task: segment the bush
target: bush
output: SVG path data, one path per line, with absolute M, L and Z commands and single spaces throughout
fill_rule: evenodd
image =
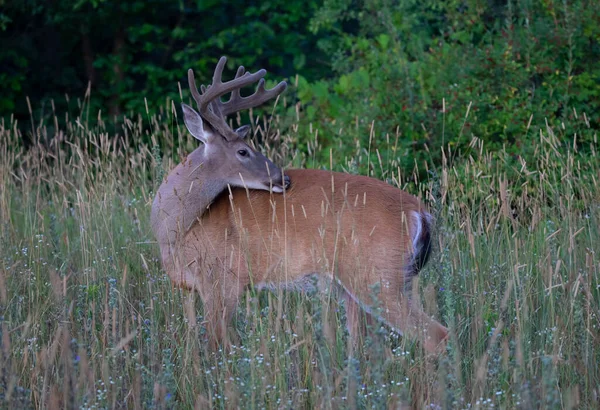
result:
M 580 147 L 586 147 L 594 140 L 599 124 L 596 114 L 600 106 L 600 4 L 589 1 L 576 1 L 568 4 L 556 1 L 535 2 L 521 1 L 502 2 L 452 1 L 337 0 L 325 2 L 312 21 L 313 31 L 331 33 L 319 45 L 333 56 L 334 79 L 314 83 L 299 81 L 299 100 L 312 106 L 306 109 L 306 121 L 329 125 L 322 133 L 334 145 L 345 146 L 338 141 L 358 135 L 363 141 L 372 138 L 372 153 L 385 139 L 385 135 L 400 132 L 399 144 L 404 155 L 403 168 L 413 167 L 415 157 L 419 164 L 431 155 L 439 163 L 441 147 L 446 143 L 453 149 L 465 149 L 474 136 L 483 140 L 487 148 L 495 151 L 503 147 L 510 153 L 531 162 L 535 157 L 530 140 L 539 138 L 539 129 L 549 126 L 561 130 L 560 143 L 571 144 L 574 134 Z M 357 125 L 340 132 L 339 123 Z M 375 135 L 371 136 L 371 121 L 374 121 Z

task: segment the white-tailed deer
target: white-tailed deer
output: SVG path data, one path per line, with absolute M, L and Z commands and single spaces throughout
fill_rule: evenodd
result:
M 352 337 L 356 337 L 359 308 L 384 322 L 397 332 L 406 333 L 420 340 L 427 351 L 433 352 L 442 346 L 448 335 L 448 330 L 411 302 L 409 285 L 429 256 L 430 244 L 431 216 L 416 197 L 373 178 L 319 170 L 287 170 L 284 177 L 280 169 L 261 154 L 250 148 L 243 140 L 248 127 L 232 130 L 224 120 L 228 114 L 259 105 L 283 92 L 286 86 L 283 82 L 270 90 L 264 89 L 264 69 L 250 75 L 240 66 L 234 80 L 223 83 L 221 77 L 225 61 L 223 57 L 217 65 L 211 85 L 198 92 L 192 70 L 188 72 L 190 90 L 197 103 L 199 114 L 184 103 L 183 108 L 185 124 L 192 135 L 204 143 L 170 173 L 159 189 L 152 207 L 152 226 L 160 246 L 163 266 L 174 283 L 197 290 L 203 302 L 208 333 L 213 343 L 225 342 L 227 326 L 242 294 L 248 286 L 293 288 L 300 289 L 310 286 L 314 277 L 329 281 L 342 292 L 346 304 L 348 328 Z M 258 90 L 251 97 L 240 97 L 239 89 L 259 80 Z M 233 95 L 225 104 L 219 99 L 230 91 Z M 374 287 L 378 288 L 374 302 Z

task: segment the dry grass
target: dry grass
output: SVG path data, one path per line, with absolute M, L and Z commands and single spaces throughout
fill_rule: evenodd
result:
M 437 359 L 426 358 L 419 347 L 380 328 L 373 328 L 355 356 L 349 359 L 343 306 L 325 296 L 248 291 L 234 324 L 242 342 L 227 352 L 210 353 L 203 344 L 202 307 L 196 295 L 173 287 L 161 268 L 149 224 L 150 203 L 163 173 L 196 145 L 169 111 L 155 116 L 130 118 L 117 133 L 109 133 L 101 120 L 67 119 L 66 126 L 31 122 L 37 142 L 26 151 L 14 123 L 0 123 L 0 335 L 0 395 L 4 407 L 79 408 L 388 408 L 438 406 L 442 408 L 596 408 L 600 403 L 600 185 L 598 144 L 578 148 L 573 141 L 562 141 L 548 128 L 532 139 L 539 162 L 521 165 L 506 153 L 488 154 L 478 139 L 472 140 L 471 151 L 442 164 L 417 164 L 430 169 L 428 179 L 415 184 L 414 174 L 398 175 L 394 137 L 378 145 L 386 151 L 371 152 L 357 140 L 355 157 L 342 159 L 331 155 L 331 164 L 316 164 L 317 127 L 281 126 L 275 121 L 266 151 L 282 165 L 334 167 L 373 175 L 423 195 L 437 215 L 436 249 L 417 286 L 425 307 L 451 328 L 453 334 L 446 353 Z M 298 140 L 309 141 L 302 150 L 296 148 Z

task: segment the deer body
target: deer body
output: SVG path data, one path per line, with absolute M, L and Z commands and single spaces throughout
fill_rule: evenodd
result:
M 247 286 L 300 289 L 311 288 L 315 275 L 339 288 L 349 309 L 355 311 L 358 307 L 372 314 L 400 333 L 407 332 L 423 340 L 428 350 L 433 350 L 447 335 L 446 329 L 410 303 L 408 296 L 411 281 L 428 255 L 431 217 L 418 199 L 381 181 L 366 177 L 316 170 L 287 170 L 292 182 L 284 195 L 275 195 L 265 191 L 236 189 L 218 196 L 202 217 L 197 219 L 186 234 L 181 247 L 176 250 L 178 262 L 166 270 L 174 282 L 198 291 L 203 301 L 207 323 L 217 339 L 224 339 L 227 324 Z M 349 318 L 349 331 L 355 332 L 357 318 Z
M 266 91 L 262 79 L 254 96 L 242 98 L 233 86 L 242 87 L 264 74 L 264 70 L 249 75 L 241 66 L 235 79 L 226 83 L 221 83 L 221 73 L 225 62 L 223 58 L 219 61 L 211 87 L 202 87 L 203 94 L 198 94 L 191 69 L 189 75 L 190 88 L 199 108 L 199 114 L 190 107 L 183 105 L 185 123 L 191 134 L 204 143 L 170 173 L 159 189 L 152 206 L 152 227 L 159 244 L 164 268 L 174 283 L 198 291 L 203 302 L 208 334 L 214 344 L 226 342 L 226 328 L 242 294 L 249 286 L 302 289 L 312 288 L 315 275 L 320 284 L 329 282 L 340 291 L 346 303 L 348 327 L 352 337 L 356 336 L 360 308 L 398 331 L 420 339 L 427 351 L 435 352 L 447 337 L 447 329 L 424 313 L 410 298 L 410 283 L 429 256 L 431 217 L 416 197 L 373 178 L 318 170 L 287 170 L 285 175 L 269 160 L 242 141 L 248 128 L 230 129 L 223 118 L 226 114 L 261 103 L 283 91 L 285 83 Z M 226 103 L 220 102 L 220 95 L 232 91 L 232 98 Z

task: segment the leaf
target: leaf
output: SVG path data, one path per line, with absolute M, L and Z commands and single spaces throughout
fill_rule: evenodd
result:
M 385 50 L 386 48 L 387 50 L 390 41 L 390 37 L 386 34 L 380 34 L 377 38 L 377 40 L 381 48 Z
M 343 75 L 339 78 L 338 85 L 336 88 L 336 92 L 343 94 L 347 93 L 350 89 L 350 80 L 348 75 Z
M 306 58 L 305 54 L 302 53 L 294 55 L 293 64 L 295 70 L 300 71 L 305 66 L 306 62 Z
M 315 97 L 321 102 L 326 102 L 329 96 L 329 91 L 327 83 L 324 81 L 319 81 L 313 85 L 313 90 Z

